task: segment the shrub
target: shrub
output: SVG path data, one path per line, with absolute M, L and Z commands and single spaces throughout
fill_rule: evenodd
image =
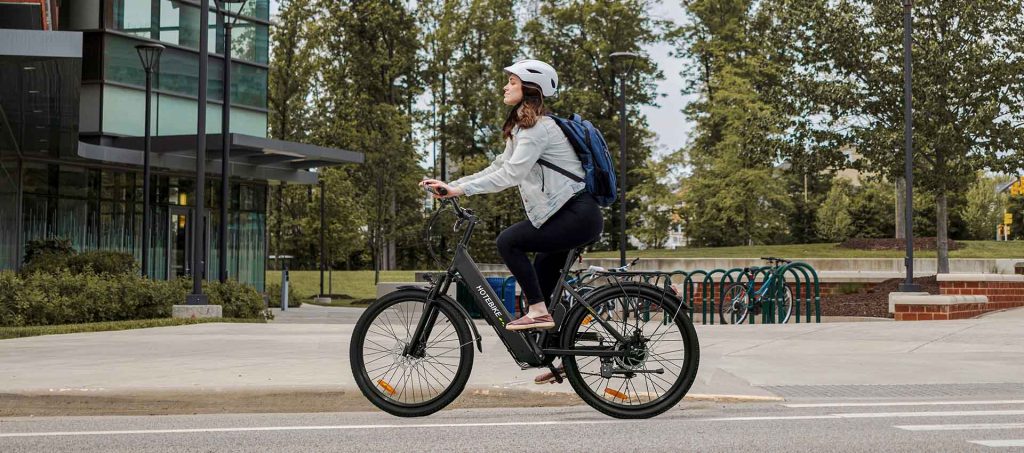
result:
M 281 308 L 281 285 L 278 283 L 269 283 L 266 287 L 266 293 L 268 296 L 268 307 L 277 308 Z M 289 299 L 288 308 L 301 307 L 303 299 L 308 297 L 297 292 L 294 285 L 289 285 L 288 298 Z
M 265 308 L 262 296 L 253 287 L 229 279 L 226 283 L 212 282 L 204 284 L 204 292 L 208 295 L 210 304 L 221 305 L 223 317 L 234 318 L 261 318 L 272 319 L 273 315 Z
M 49 238 L 45 239 L 31 240 L 26 243 L 24 262 L 29 264 L 40 255 L 49 254 L 64 256 L 66 257 L 75 254 L 75 250 L 72 246 L 70 239 L 62 238 Z
M 55 273 L 68 268 L 68 260 L 73 256 L 59 253 L 45 252 L 34 254 L 31 261 L 27 261 L 20 271 L 24 274 L 29 274 L 38 272 Z
M 98 274 L 133 274 L 138 273 L 140 269 L 135 260 L 133 255 L 125 252 L 101 250 L 93 250 L 80 253 L 67 259 L 67 267 L 73 273 L 82 273 L 89 269 Z
M 100 250 L 92 250 L 76 254 L 66 254 L 47 251 L 35 254 L 33 259 L 22 268 L 22 273 L 29 274 L 38 272 L 55 273 L 66 270 L 73 274 L 79 274 L 89 272 L 100 274 L 135 274 L 140 271 L 133 255 L 123 252 Z
M 8 271 L 0 272 L 0 326 L 46 325 L 161 318 L 169 317 L 173 305 L 182 303 L 190 289 L 189 280 L 162 281 L 145 279 L 133 273 L 109 274 L 98 274 L 88 270 L 76 274 L 64 269 L 53 273 L 37 272 L 21 275 Z M 206 285 L 211 304 L 222 304 L 224 317 L 256 319 L 269 319 L 268 311 L 264 309 L 262 298 L 254 288 L 235 282 L 225 284 L 213 283 Z

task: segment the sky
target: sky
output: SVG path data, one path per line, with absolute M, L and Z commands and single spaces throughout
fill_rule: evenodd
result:
M 654 60 L 663 72 L 665 79 L 658 83 L 659 99 L 659 107 L 643 106 L 640 111 L 647 117 L 650 129 L 656 134 L 655 156 L 660 156 L 679 149 L 689 142 L 693 127 L 693 123 L 683 116 L 681 110 L 694 98 L 682 95 L 683 81 L 680 73 L 685 70 L 691 70 L 683 59 L 674 58 L 669 55 L 672 49 L 667 43 L 646 47 L 645 52 L 648 57 Z M 678 24 L 684 21 L 684 13 L 680 0 L 656 0 L 656 5 L 651 14 L 653 18 L 670 20 Z M 272 17 L 277 15 L 279 0 L 271 0 L 271 11 Z M 433 165 L 429 155 L 426 162 L 427 167 Z

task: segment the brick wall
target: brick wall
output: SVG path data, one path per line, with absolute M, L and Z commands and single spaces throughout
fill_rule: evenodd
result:
M 941 296 L 967 296 L 966 299 L 970 299 L 974 296 L 985 296 L 977 301 L 966 301 L 959 303 L 955 300 L 951 300 L 946 303 L 900 303 L 894 306 L 894 317 L 896 321 L 940 320 L 972 318 L 988 312 L 1024 306 L 1024 276 L 994 274 L 990 275 L 980 274 L 941 274 L 937 277 Z
M 982 312 L 999 310 L 1024 306 L 1024 281 L 939 281 L 940 294 L 947 295 L 980 295 L 988 297 L 988 303 L 982 308 Z

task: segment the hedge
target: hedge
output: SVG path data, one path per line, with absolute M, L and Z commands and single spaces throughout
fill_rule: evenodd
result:
M 0 326 L 30 326 L 161 318 L 170 317 L 173 304 L 182 304 L 191 287 L 191 281 L 186 279 L 170 281 L 150 280 L 132 273 L 96 273 L 89 269 L 75 273 L 65 268 L 54 272 L 33 272 L 20 275 L 11 271 L 0 271 Z M 253 288 L 236 282 L 204 284 L 204 292 L 209 296 L 209 303 L 223 306 L 223 316 L 228 318 L 271 319 L 273 315 L 265 309 L 262 296 Z

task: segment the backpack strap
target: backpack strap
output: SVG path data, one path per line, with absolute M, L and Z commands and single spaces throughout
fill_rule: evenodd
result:
M 558 166 L 543 159 L 538 159 L 537 163 L 543 166 L 545 166 L 563 175 L 576 182 L 584 182 L 584 179 Z

